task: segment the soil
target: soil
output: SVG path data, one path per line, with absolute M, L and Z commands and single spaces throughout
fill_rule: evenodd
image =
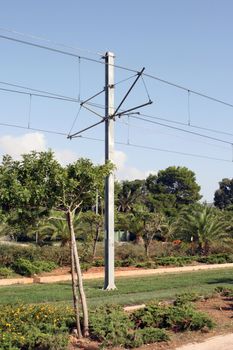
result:
M 174 350 L 185 344 L 202 342 L 209 338 L 219 335 L 227 334 L 232 333 L 233 329 L 233 298 L 219 296 L 219 294 L 209 299 L 204 299 L 195 303 L 197 309 L 209 315 L 216 325 L 213 330 L 204 329 L 203 331 L 193 332 L 189 331 L 189 332 L 174 333 L 170 332 L 170 336 L 171 340 L 168 342 L 156 343 L 142 346 L 137 350 Z M 84 350 L 95 350 L 99 349 L 99 343 L 88 340 L 78 340 L 72 336 L 69 350 L 83 349 Z M 111 350 L 122 350 L 122 348 L 115 348 Z

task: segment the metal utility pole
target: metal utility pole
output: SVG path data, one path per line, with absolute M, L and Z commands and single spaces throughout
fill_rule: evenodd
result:
M 112 290 L 116 288 L 115 284 L 114 267 L 114 174 L 112 173 L 106 178 L 105 187 L 105 271 L 104 290 Z M 108 51 L 105 56 L 105 118 L 106 116 L 105 125 L 105 162 L 109 161 L 113 162 L 114 150 L 114 119 L 110 117 L 114 115 L 114 54 Z

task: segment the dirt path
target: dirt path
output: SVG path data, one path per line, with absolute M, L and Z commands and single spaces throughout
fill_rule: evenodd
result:
M 233 268 L 233 263 L 228 263 L 224 264 L 200 265 L 195 265 L 180 267 L 169 267 L 153 269 L 120 268 L 115 270 L 115 277 L 135 277 L 155 275 L 186 272 L 205 270 L 223 269 L 228 268 Z M 67 268 L 66 271 L 59 275 L 59 269 L 54 276 L 52 272 L 44 276 L 34 276 L 34 278 L 24 278 L 4 279 L 0 279 L 0 286 L 3 286 L 15 284 L 21 284 L 44 283 L 52 283 L 66 281 L 70 281 L 72 276 L 68 272 L 69 268 Z M 95 279 L 104 278 L 104 268 L 94 268 L 89 271 L 83 273 L 83 280 Z
M 233 333 L 230 334 L 217 336 L 209 339 L 202 343 L 200 343 L 188 344 L 177 348 L 174 350 L 232 350 L 233 348 Z

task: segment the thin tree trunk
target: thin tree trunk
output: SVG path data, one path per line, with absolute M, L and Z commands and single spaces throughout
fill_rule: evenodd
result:
M 80 323 L 80 318 L 78 301 L 78 297 L 76 288 L 77 280 L 76 274 L 75 271 L 74 252 L 73 243 L 71 238 L 70 246 L 71 260 L 71 268 L 72 284 L 73 298 L 73 302 L 74 306 L 76 323 L 78 339 L 82 337 L 82 333 Z
M 94 241 L 93 249 L 92 260 L 94 260 L 96 255 L 97 244 L 99 236 L 99 233 L 100 229 L 98 225 L 96 227 L 96 231 Z
M 86 298 L 83 286 L 82 276 L 79 258 L 78 253 L 75 236 L 73 224 L 73 216 L 74 214 L 70 211 L 68 211 L 67 216 L 68 223 L 70 231 L 72 241 L 74 257 L 75 268 L 77 273 L 78 281 L 78 287 L 82 306 L 83 316 L 83 334 L 86 338 L 89 334 L 88 310 L 87 305 Z

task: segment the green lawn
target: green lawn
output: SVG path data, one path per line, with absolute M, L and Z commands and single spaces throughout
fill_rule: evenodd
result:
M 233 287 L 233 268 L 227 269 L 223 269 L 208 271 L 200 271 L 188 273 L 167 274 L 158 276 L 151 276 L 131 278 L 119 278 L 116 280 L 117 290 L 109 292 L 102 290 L 103 280 L 97 280 L 85 281 L 85 288 L 89 305 L 94 306 L 106 303 L 117 303 L 125 305 L 143 303 L 149 300 L 162 299 L 168 299 L 172 298 L 177 294 L 189 291 L 194 291 L 202 293 L 207 293 L 213 291 L 216 286 L 229 286 Z M 17 285 L 4 287 L 0 287 L 0 304 L 15 303 L 19 302 L 28 303 L 55 302 L 72 303 L 71 287 L 70 283 L 57 283 L 55 284 L 21 285 Z

